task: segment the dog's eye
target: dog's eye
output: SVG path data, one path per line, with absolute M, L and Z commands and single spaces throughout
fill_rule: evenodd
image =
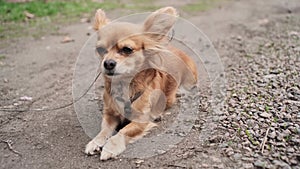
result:
M 96 49 L 99 55 L 102 56 L 107 53 L 107 50 L 103 47 L 97 47 Z
M 119 53 L 127 55 L 129 55 L 133 53 L 133 49 L 129 47 L 124 47 L 120 49 L 119 52 Z

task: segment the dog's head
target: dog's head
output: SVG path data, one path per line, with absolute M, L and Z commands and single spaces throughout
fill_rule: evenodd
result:
M 177 15 L 176 10 L 171 7 L 166 7 L 158 10 L 154 12 L 145 20 L 143 24 L 135 24 L 124 22 L 110 22 L 103 11 L 100 9 L 96 12 L 94 25 L 94 29 L 98 32 L 98 40 L 96 46 L 97 52 L 101 58 L 101 70 L 107 77 L 112 76 L 116 76 L 124 74 L 129 74 L 136 70 L 140 69 L 143 65 L 145 61 L 145 50 L 162 44 L 166 42 L 166 38 L 167 34 L 175 23 Z

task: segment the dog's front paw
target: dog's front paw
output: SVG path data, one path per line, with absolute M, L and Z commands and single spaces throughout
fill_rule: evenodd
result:
M 107 160 L 111 158 L 116 158 L 116 156 L 122 153 L 126 148 L 125 136 L 122 134 L 119 133 L 114 136 L 110 138 L 104 146 L 102 150 L 100 160 Z
M 95 140 L 94 139 L 92 140 L 87 144 L 85 149 L 85 153 L 89 155 L 93 155 L 100 151 L 101 145 L 97 144 Z

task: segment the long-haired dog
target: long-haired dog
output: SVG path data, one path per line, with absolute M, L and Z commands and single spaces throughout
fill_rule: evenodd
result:
M 98 32 L 98 40 L 96 46 L 96 50 L 101 58 L 101 69 L 105 83 L 105 88 L 103 97 L 104 105 L 101 128 L 100 133 L 86 145 L 85 153 L 92 155 L 101 150 L 101 160 L 105 160 L 115 157 L 124 151 L 127 145 L 140 138 L 156 124 L 152 120 L 159 116 L 167 108 L 176 102 L 176 93 L 180 85 L 188 81 L 189 83 L 196 84 L 197 80 L 197 69 L 192 59 L 180 50 L 168 44 L 168 33 L 175 24 L 177 16 L 176 10 L 172 7 L 164 7 L 150 14 L 142 24 L 135 24 L 124 22 L 110 22 L 103 11 L 100 9 L 96 12 L 94 25 L 94 29 Z M 128 87 L 120 85 L 122 80 L 130 78 L 130 83 L 123 83 Z M 119 85 L 120 90 L 117 89 Z

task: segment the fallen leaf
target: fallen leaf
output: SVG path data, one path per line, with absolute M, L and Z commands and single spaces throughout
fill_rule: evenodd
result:
M 144 162 L 144 160 L 140 159 L 139 159 L 135 161 L 136 164 L 140 164 Z
M 31 101 L 32 99 L 32 97 L 24 96 L 20 97 L 20 100 L 23 101 Z
M 73 42 L 75 40 L 68 36 L 65 36 L 63 40 L 62 39 L 61 43 L 66 43 Z
M 88 18 L 81 18 L 80 21 L 82 23 L 89 23 L 91 20 Z
M 273 115 L 272 114 L 264 112 L 263 112 L 258 115 L 264 118 L 269 118 Z
M 25 15 L 27 19 L 32 19 L 36 16 L 34 14 L 27 12 L 29 11 L 24 11 L 24 15 Z
M 289 36 L 291 36 L 299 38 L 300 37 L 300 33 L 295 31 L 291 31 L 290 33 L 289 31 Z
M 269 20 L 265 18 L 266 19 L 262 19 L 258 21 L 258 24 L 261 25 L 265 25 L 269 23 Z

